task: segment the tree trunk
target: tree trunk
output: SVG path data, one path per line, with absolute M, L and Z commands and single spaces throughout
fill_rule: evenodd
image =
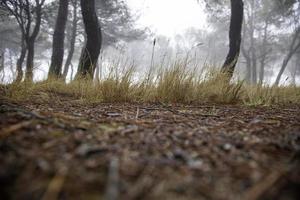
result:
M 73 13 L 72 30 L 70 44 L 70 48 L 68 54 L 64 67 L 63 75 L 63 79 L 65 80 L 67 76 L 69 69 L 74 53 L 75 49 L 75 45 L 77 34 L 77 24 L 78 20 L 77 13 L 77 1 L 74 1 L 73 6 Z
M 27 60 L 25 77 L 25 81 L 28 82 L 32 82 L 33 80 L 34 59 L 35 47 L 35 41 L 39 33 L 40 29 L 42 14 L 42 6 L 44 2 L 43 0 L 41 2 L 37 1 L 35 1 L 39 3 L 38 4 L 35 9 L 36 15 L 35 25 L 33 30 L 30 36 L 27 36 L 26 40 L 27 50 L 28 51 L 27 56 Z
M 73 80 L 74 68 L 73 64 L 71 63 L 70 62 L 71 70 L 70 81 L 72 81 Z
M 87 38 L 87 41 L 83 51 L 83 53 L 80 59 L 77 73 L 76 78 L 76 79 L 85 78 L 93 79 L 93 77 L 96 66 L 97 61 L 100 53 L 102 40 L 101 33 L 101 28 L 96 14 L 95 5 L 95 0 L 91 0 L 87 1 L 85 0 L 81 0 L 81 5 L 83 20 L 85 26 L 85 30 Z
M 232 78 L 238 58 L 239 57 L 241 41 L 241 37 L 243 18 L 243 0 L 231 0 L 231 18 L 230 22 L 229 39 L 229 51 L 222 69 L 223 72 L 227 73 L 229 78 Z
M 22 81 L 23 77 L 23 68 L 22 70 L 23 63 L 25 59 L 27 51 L 26 45 L 25 42 L 24 37 L 22 37 L 21 46 L 21 52 L 20 56 L 17 61 L 16 66 L 16 70 L 17 74 L 16 78 L 14 82 L 16 83 L 20 83 Z
M 25 77 L 25 81 L 28 82 L 32 82 L 33 80 L 33 76 L 34 60 L 34 53 L 35 49 L 34 44 L 35 41 L 33 39 L 29 39 L 26 43 L 27 43 L 27 52 L 28 50 L 27 57 L 26 68 Z
M 251 61 L 252 65 L 252 76 L 251 74 L 252 80 L 252 84 L 257 84 L 257 62 L 256 51 L 254 47 L 254 45 L 251 51 L 252 57 L 252 63 Z
M 5 67 L 5 49 L 3 50 L 1 50 L 0 61 L 0 74 L 2 74 L 2 76 L 0 82 L 2 82 L 3 84 L 5 77 L 5 69 L 4 71 Z
M 265 23 L 264 32 L 262 48 L 262 54 L 260 60 L 260 65 L 259 80 L 259 84 L 261 85 L 263 84 L 264 74 L 265 63 L 267 55 L 267 49 L 266 51 L 267 42 L 268 36 L 267 38 L 268 30 L 268 24 L 269 26 L 268 18 L 267 18 Z
M 298 68 L 300 66 L 298 66 L 300 62 L 300 53 L 296 58 L 294 64 L 294 66 L 291 73 L 291 84 L 294 86 L 296 86 L 296 79 Z
M 62 69 L 62 66 L 64 54 L 64 45 L 65 31 L 68 13 L 68 8 L 69 0 L 60 0 L 59 3 L 59 9 L 56 22 L 53 38 L 53 44 L 51 61 L 50 70 L 49 68 L 48 78 L 60 78 Z
M 294 53 L 293 52 L 289 52 L 289 53 L 285 58 L 283 61 L 282 66 L 281 64 L 281 68 L 275 82 L 275 85 L 278 86 L 281 78 L 283 74 L 283 73 L 287 66 Z
M 4 67 L 5 63 L 4 65 L 5 61 L 5 56 L 4 58 L 5 54 L 5 49 L 3 50 L 1 50 L 0 61 L 1 59 L 0 66 L 0 74 L 3 70 L 4 72 Z
M 246 61 L 246 74 L 245 79 L 248 84 L 251 82 L 251 60 L 249 55 L 246 49 L 245 48 L 244 39 L 241 44 L 241 51 Z M 246 31 L 246 28 L 244 27 L 243 35 L 245 35 Z
M 251 62 L 251 80 L 252 84 L 256 84 L 257 82 L 257 60 L 256 51 L 255 47 L 256 47 L 254 35 L 255 29 L 255 24 L 254 26 L 255 20 L 255 14 L 254 9 L 255 11 L 255 0 L 251 0 L 250 4 L 251 10 L 251 14 L 249 18 L 250 22 L 249 30 L 250 34 L 250 44 Z
M 299 38 L 300 34 L 300 27 L 298 27 L 293 37 L 288 54 L 286 56 L 283 61 L 282 65 L 275 82 L 274 84 L 277 86 L 279 85 L 281 77 L 289 62 L 292 57 L 297 51 L 299 48 L 300 50 L 300 42 Z

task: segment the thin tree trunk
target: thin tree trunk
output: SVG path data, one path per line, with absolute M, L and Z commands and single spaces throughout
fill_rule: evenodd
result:
M 251 72 L 252 74 L 251 67 L 251 57 L 249 51 L 250 53 L 250 50 L 245 48 L 245 39 L 247 38 L 246 35 L 247 29 L 247 25 L 245 21 L 244 20 L 244 25 L 242 29 L 243 29 L 243 38 L 241 44 L 241 50 L 242 54 L 246 61 L 246 74 L 245 79 L 248 84 L 252 83 L 251 82 Z
M 254 24 L 255 22 L 255 11 L 254 13 L 255 7 L 255 0 L 251 0 L 250 5 L 251 9 L 250 22 L 250 43 L 251 61 L 251 65 L 252 63 L 251 70 L 251 78 L 252 84 L 256 84 L 257 82 L 257 59 L 255 45 L 255 40 L 254 36 L 255 28 Z
M 286 59 L 284 59 L 282 64 L 278 75 L 275 82 L 275 85 L 278 86 L 281 78 L 283 74 L 283 73 L 287 66 L 294 53 L 293 52 L 289 52 L 289 54 L 284 58 Z
M 231 18 L 230 22 L 229 41 L 229 51 L 227 57 L 223 66 L 222 69 L 223 72 L 227 73 L 229 78 L 232 78 L 238 58 L 240 53 L 241 37 L 243 18 L 243 0 L 231 0 Z
M 269 18 L 268 16 L 265 23 L 264 32 L 262 48 L 262 55 L 260 59 L 260 65 L 259 80 L 259 84 L 262 85 L 263 83 L 264 77 L 265 63 L 267 54 L 266 45 L 267 47 L 267 42 L 268 28 L 269 24 L 268 19 Z
M 1 80 L 2 84 L 4 82 L 5 76 L 5 69 L 4 71 L 5 67 L 5 49 L 1 51 L 0 60 L 1 60 L 0 65 L 0 74 L 2 75 Z
M 252 77 L 251 75 L 252 79 L 252 84 L 257 84 L 257 59 L 255 47 L 253 45 L 253 47 L 251 51 L 252 57 Z
M 27 37 L 26 39 L 27 49 L 28 51 L 27 56 L 27 60 L 25 77 L 25 81 L 28 82 L 33 82 L 33 75 L 34 63 L 35 45 L 35 41 L 39 33 L 40 29 L 42 14 L 42 6 L 44 2 L 44 0 L 41 1 L 43 2 L 39 2 L 35 10 L 36 12 L 36 22 L 32 33 L 31 36 Z
M 12 79 L 16 78 L 15 77 L 14 68 L 14 64 L 13 64 L 15 59 L 14 58 L 14 54 L 13 56 L 14 52 L 13 51 L 9 51 L 10 65 L 10 71 L 12 75 Z
M 73 13 L 72 30 L 70 44 L 70 48 L 68 54 L 64 67 L 63 75 L 63 79 L 65 80 L 67 76 L 69 69 L 74 53 L 75 49 L 75 45 L 77 34 L 77 24 L 78 20 L 77 13 L 77 1 L 74 1 L 73 6 Z
M 295 60 L 294 66 L 292 70 L 291 77 L 292 75 L 291 80 L 291 84 L 294 86 L 296 86 L 296 77 L 298 69 L 298 65 L 300 62 L 300 56 L 297 56 Z
M 35 52 L 34 44 L 34 40 L 30 39 L 31 40 L 27 41 L 27 52 L 28 50 L 27 57 L 26 69 L 25 76 L 25 81 L 32 82 L 33 80 L 33 76 L 34 60 L 34 50 Z
M 300 34 L 300 28 L 299 26 L 295 33 L 292 40 L 289 51 L 288 53 L 284 59 L 279 72 L 275 82 L 274 84 L 277 86 L 279 85 L 281 77 L 282 77 L 283 73 L 287 66 L 289 62 L 292 57 L 297 51 L 299 48 L 300 50 L 300 42 L 299 38 Z
M 71 61 L 70 66 L 71 66 L 71 70 L 70 81 L 74 80 L 73 79 L 74 71 L 74 67 Z
M 3 70 L 4 72 L 4 67 L 5 63 L 4 65 L 5 61 L 5 49 L 3 50 L 1 50 L 1 54 L 0 57 L 1 61 L 0 66 L 0 74 Z
M 247 83 L 250 83 L 251 81 L 251 60 L 249 55 L 246 49 L 245 48 L 244 40 L 242 40 L 241 47 L 241 51 L 246 61 L 246 74 L 245 79 Z M 243 35 L 245 36 L 246 34 L 246 28 L 244 25 Z
M 50 70 L 49 68 L 48 78 L 60 78 L 61 76 L 62 66 L 64 54 L 64 45 L 65 31 L 68 13 L 68 8 L 69 0 L 60 0 L 59 3 L 59 9 L 57 17 L 56 24 L 53 37 L 53 44 L 51 61 Z
M 85 30 L 87 38 L 86 46 L 84 48 L 83 53 L 80 59 L 77 73 L 76 78 L 76 79 L 85 78 L 93 79 L 93 77 L 95 70 L 97 61 L 100 53 L 102 40 L 101 33 L 101 28 L 96 14 L 95 5 L 95 0 L 91 0 L 87 1 L 85 0 L 81 0 L 81 7 L 84 25 L 85 25 Z
M 21 82 L 23 78 L 23 73 L 24 75 L 22 67 L 26 56 L 27 50 L 25 42 L 24 36 L 22 37 L 21 46 L 21 52 L 20 56 L 17 61 L 16 65 L 16 69 L 17 75 L 15 81 L 15 83 L 19 83 Z

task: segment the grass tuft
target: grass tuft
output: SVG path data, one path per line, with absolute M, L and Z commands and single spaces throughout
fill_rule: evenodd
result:
M 300 88 L 295 86 L 285 87 L 275 87 L 255 85 L 248 85 L 241 81 L 236 81 L 230 84 L 225 74 L 220 73 L 216 70 L 207 70 L 206 72 L 198 73 L 194 70 L 190 70 L 185 61 L 175 63 L 167 69 L 160 69 L 157 74 L 152 74 L 149 81 L 149 76 L 141 79 L 132 67 L 120 74 L 110 73 L 106 79 L 95 82 L 90 80 L 79 80 L 73 81 L 67 84 L 60 80 L 50 80 L 34 83 L 25 83 L 2 86 L 0 91 L 3 96 L 18 101 L 36 101 L 40 102 L 59 101 L 62 99 L 71 100 L 78 100 L 84 103 L 111 102 L 115 102 L 165 103 L 196 104 L 209 103 L 243 104 L 253 106 L 261 105 L 284 104 L 289 103 L 300 104 Z

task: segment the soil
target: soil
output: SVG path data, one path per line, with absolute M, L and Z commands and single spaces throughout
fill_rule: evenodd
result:
M 41 199 L 45 200 L 60 199 L 107 199 L 111 200 L 120 199 L 250 199 L 300 199 L 300 105 L 295 105 L 260 107 L 253 107 L 238 105 L 196 105 L 131 104 L 85 104 L 71 98 L 57 96 L 47 102 L 41 102 L 34 98 L 30 101 L 16 102 L 5 99 L 0 99 L 0 199 Z

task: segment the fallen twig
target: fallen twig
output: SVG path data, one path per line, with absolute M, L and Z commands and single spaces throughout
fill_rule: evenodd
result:
M 12 125 L 9 127 L 5 129 L 0 131 L 0 139 L 2 139 L 6 138 L 12 134 L 13 133 L 19 130 L 20 129 L 21 129 L 28 126 L 33 123 L 33 120 L 29 120 L 31 121 L 24 121 L 20 123 Z

